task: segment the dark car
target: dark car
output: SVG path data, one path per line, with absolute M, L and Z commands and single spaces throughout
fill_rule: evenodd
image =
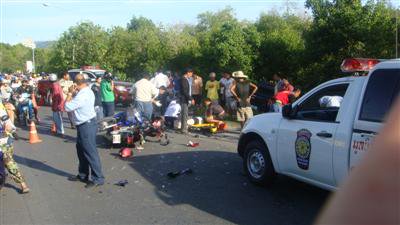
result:
M 257 84 L 258 88 L 257 92 L 253 96 L 251 100 L 251 105 L 255 107 L 256 107 L 257 111 L 260 112 L 268 112 L 269 110 L 267 106 L 268 100 L 274 96 L 274 85 L 266 81 L 264 81 Z

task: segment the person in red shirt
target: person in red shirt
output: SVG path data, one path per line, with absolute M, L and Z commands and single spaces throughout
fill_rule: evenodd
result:
M 283 106 L 289 103 L 289 96 L 291 93 L 291 92 L 287 90 L 283 90 L 278 92 L 277 92 L 273 98 L 273 103 L 270 110 L 272 112 L 281 112 Z
M 49 74 L 49 79 L 51 83 L 51 89 L 52 93 L 51 98 L 52 96 L 52 102 L 53 120 L 56 126 L 56 129 L 57 135 L 63 136 L 64 134 L 64 130 L 62 118 L 63 105 L 64 105 L 63 91 L 58 81 L 57 80 L 57 75 L 55 74 Z
M 270 110 L 272 112 L 281 112 L 284 105 L 294 102 L 300 95 L 301 93 L 300 89 L 296 89 L 292 91 L 294 92 L 287 90 L 283 90 L 277 93 L 273 98 L 273 103 Z

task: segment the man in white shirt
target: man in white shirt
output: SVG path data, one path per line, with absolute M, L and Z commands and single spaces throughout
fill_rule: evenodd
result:
M 179 103 L 175 100 L 172 100 L 168 106 L 164 115 L 165 123 L 165 124 L 168 128 L 173 129 L 174 127 L 174 121 L 178 118 L 181 111 L 181 107 Z
M 158 91 L 156 87 L 153 83 L 149 81 L 149 74 L 146 73 L 141 80 L 137 81 L 134 85 L 133 90 L 134 95 L 135 93 L 135 107 L 138 112 L 146 119 L 150 121 L 152 117 L 153 109 L 153 102 L 154 98 L 158 96 Z
M 155 77 L 151 79 L 151 81 L 157 89 L 158 89 L 163 86 L 167 88 L 169 86 L 170 82 L 170 81 L 167 75 L 166 75 L 161 72 L 157 72 L 159 73 L 156 73 Z

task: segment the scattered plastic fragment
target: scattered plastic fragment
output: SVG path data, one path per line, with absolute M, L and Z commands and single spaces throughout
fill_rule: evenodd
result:
M 176 177 L 181 175 L 184 174 L 191 174 L 193 173 L 192 169 L 188 168 L 187 168 L 185 169 L 184 169 L 180 171 L 172 172 L 170 172 L 166 175 L 170 178 L 176 178 Z
M 119 153 L 119 155 L 123 158 L 127 158 L 132 156 L 133 154 L 132 150 L 129 148 L 122 148 Z
M 128 184 L 128 180 L 124 179 L 126 180 L 121 180 L 116 183 L 114 184 L 118 186 L 124 187 Z
M 186 145 L 189 147 L 195 147 L 199 146 L 199 143 L 194 143 L 196 142 L 188 141 L 190 142 Z

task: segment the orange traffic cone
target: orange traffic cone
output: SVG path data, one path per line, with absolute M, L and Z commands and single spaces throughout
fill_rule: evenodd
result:
M 57 132 L 56 125 L 53 121 L 51 128 L 51 133 L 56 133 Z
M 38 134 L 37 135 L 37 130 L 34 122 L 32 121 L 30 124 L 30 134 L 29 141 L 31 144 L 38 143 L 42 142 L 42 140 L 40 140 Z

